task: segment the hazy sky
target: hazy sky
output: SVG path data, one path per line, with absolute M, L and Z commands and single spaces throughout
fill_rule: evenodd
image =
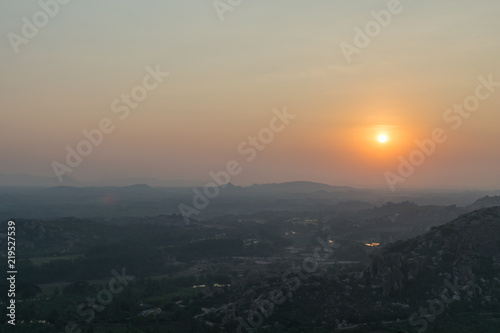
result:
M 109 118 L 114 128 L 69 175 L 84 181 L 123 177 L 146 177 L 209 180 L 208 172 L 222 170 L 230 159 L 240 162 L 243 171 L 231 180 L 238 185 L 296 180 L 312 180 L 337 185 L 386 186 L 385 171 L 398 176 L 399 156 L 407 158 L 418 148 L 414 140 L 427 140 L 435 128 L 441 128 L 447 137 L 406 179 L 402 187 L 500 187 L 500 87 L 480 87 L 479 76 L 500 83 L 500 2 L 496 0 L 402 0 L 385 27 L 373 23 L 372 11 L 386 10 L 392 1 L 296 0 L 255 1 L 244 0 L 230 11 L 217 12 L 211 0 L 74 0 L 60 6 L 52 18 L 42 13 L 38 1 L 0 1 L 0 88 L 1 112 L 0 133 L 1 173 L 27 173 L 54 177 L 52 162 L 66 163 L 66 145 L 75 148 L 85 137 L 81 131 L 97 128 L 102 119 Z M 296 117 L 249 162 L 249 155 L 238 153 L 238 146 L 249 149 L 252 144 L 244 142 L 268 126 L 274 116 L 273 109 L 285 108 Z M 121 120 L 125 111 L 113 112 L 112 103 L 143 83 L 148 67 L 171 73 Z M 372 28 L 369 46 L 357 48 L 349 64 L 340 47 L 342 41 L 355 47 L 355 26 L 363 30 L 367 24 Z M 457 119 L 458 113 L 446 113 L 448 109 L 475 95 L 478 88 L 483 100 L 469 116 Z M 379 134 L 386 134 L 389 140 L 383 144 L 376 141 Z M 40 26 L 35 34 L 29 26 L 35 21 Z M 150 77 L 147 84 L 157 83 Z

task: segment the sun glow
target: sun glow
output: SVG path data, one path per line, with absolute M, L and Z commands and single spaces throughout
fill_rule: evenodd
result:
M 383 143 L 387 142 L 388 139 L 386 135 L 379 135 L 378 137 L 378 141 L 381 143 Z

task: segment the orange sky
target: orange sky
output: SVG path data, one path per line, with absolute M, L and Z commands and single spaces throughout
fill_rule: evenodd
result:
M 447 109 L 475 93 L 479 77 L 491 76 L 500 83 L 499 2 L 494 0 L 422 2 L 401 1 L 402 11 L 348 63 L 339 45 L 343 42 L 353 44 L 356 27 L 364 28 L 373 18 L 371 12 L 387 9 L 389 1 L 319 1 L 313 3 L 295 0 L 281 0 L 270 3 L 243 2 L 221 20 L 210 1 L 127 2 L 111 0 L 104 3 L 94 0 L 61 5 L 57 14 L 15 53 L 8 33 L 22 35 L 23 17 L 30 19 L 41 9 L 36 1 L 0 3 L 0 34 L 6 36 L 0 42 L 0 98 L 2 102 L 0 129 L 1 173 L 26 173 L 54 177 L 53 162 L 65 164 L 66 146 L 75 147 L 84 137 L 81 131 L 96 128 L 102 119 L 109 118 L 116 128 L 68 175 L 86 181 L 123 177 L 208 180 L 208 172 L 222 169 L 230 159 L 240 161 L 244 171 L 232 180 L 237 184 L 308 180 L 340 185 L 387 187 L 384 172 L 397 172 L 399 156 L 408 157 L 415 149 L 415 140 L 428 139 L 435 128 L 444 128 L 448 138 L 400 187 L 499 188 L 500 88 L 487 99 L 456 130 L 442 118 Z M 285 108 L 297 117 L 249 163 L 238 151 L 237 146 L 269 125 L 274 108 Z M 110 105 L 142 83 L 149 67 L 157 67 L 169 74 L 123 121 Z M 390 139 L 384 144 L 377 143 L 376 136 L 385 132 Z

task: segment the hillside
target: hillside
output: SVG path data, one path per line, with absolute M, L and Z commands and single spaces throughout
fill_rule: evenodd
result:
M 443 276 L 450 278 L 455 277 L 461 285 L 487 284 L 498 277 L 500 272 L 500 206 L 482 209 L 465 214 L 446 224 L 434 228 L 425 234 L 409 240 L 393 243 L 382 249 L 382 253 L 374 257 L 370 270 L 372 284 L 381 286 L 386 295 L 396 292 L 406 294 L 412 290 L 423 290 L 427 292 L 434 287 L 442 286 Z

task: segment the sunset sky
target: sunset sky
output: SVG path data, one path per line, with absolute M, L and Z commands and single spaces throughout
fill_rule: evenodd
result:
M 97 128 L 102 119 L 109 118 L 114 128 L 68 176 L 84 181 L 129 177 L 154 177 L 162 179 L 209 180 L 209 172 L 224 169 L 229 160 L 239 161 L 243 171 L 231 181 L 237 185 L 304 180 L 340 185 L 387 188 L 385 172 L 397 174 L 401 156 L 407 158 L 418 148 L 414 141 L 430 139 L 435 128 L 441 128 L 447 136 L 400 187 L 500 188 L 500 84 L 488 91 L 478 78 L 500 82 L 500 2 L 496 0 L 457 1 L 403 0 L 387 25 L 348 62 L 340 46 L 342 42 L 355 46 L 355 26 L 362 30 L 374 18 L 370 12 L 387 10 L 390 0 L 245 1 L 220 16 L 211 0 L 144 0 L 74 0 L 59 6 L 58 12 L 30 38 L 23 37 L 23 20 L 44 19 L 38 1 L 0 1 L 0 92 L 1 108 L 0 137 L 0 173 L 9 174 L 23 173 L 55 177 L 52 162 L 66 163 L 66 145 L 75 148 L 85 137 L 81 131 Z M 295 116 L 251 162 L 237 150 L 240 145 L 268 126 L 275 113 L 284 108 Z M 169 73 L 124 120 L 112 107 L 113 102 L 142 84 L 148 70 L 158 68 Z M 485 98 L 471 115 L 459 120 L 446 110 L 476 94 L 478 89 Z M 26 39 L 13 48 L 13 34 Z M 382 144 L 376 139 L 385 134 L 388 140 Z

